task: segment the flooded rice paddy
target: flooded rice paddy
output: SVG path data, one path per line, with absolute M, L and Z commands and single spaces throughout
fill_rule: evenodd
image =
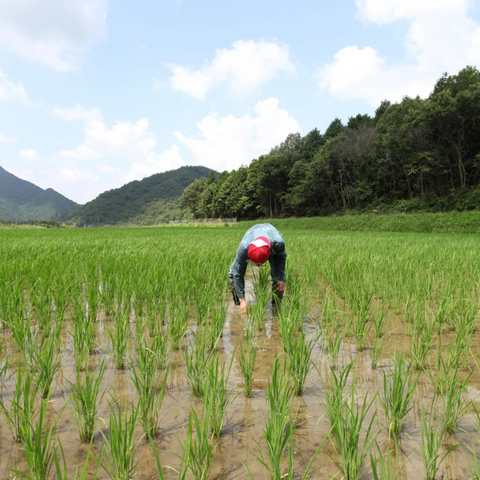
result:
M 294 426 L 292 440 L 281 453 L 282 476 L 287 473 L 291 448 L 292 478 L 302 478 L 310 464 L 311 478 L 343 478 L 342 456 L 328 411 L 327 398 L 335 379 L 352 366 L 345 383 L 344 401 L 353 394 L 355 408 L 368 404 L 358 445 L 359 451 L 369 442 L 359 478 L 374 479 L 371 463 L 381 453 L 391 460 L 391 471 L 377 478 L 427 479 L 425 463 L 425 421 L 440 428 L 445 422 L 445 402 L 449 392 L 438 393 L 438 381 L 449 352 L 457 359 L 457 377 L 449 385 L 457 390 L 464 380 L 466 385 L 457 404 L 459 422 L 439 439 L 438 464 L 433 478 L 454 479 L 475 478 L 475 460 L 471 450 L 478 450 L 480 419 L 474 408 L 480 404 L 478 357 L 480 342 L 478 328 L 477 267 L 470 266 L 474 254 L 463 245 L 458 248 L 468 257 L 462 271 L 460 260 L 443 269 L 430 258 L 421 264 L 430 246 L 419 244 L 419 238 L 379 236 L 374 241 L 367 235 L 338 234 L 333 237 L 286 231 L 291 281 L 286 288 L 301 287 L 301 297 L 308 307 L 299 328 L 313 347 L 303 393 L 293 398 L 289 420 Z M 101 448 L 110 439 L 109 418 L 112 406 L 128 411 L 139 404 L 139 396 L 132 380 L 139 337 L 143 336 L 150 349 L 156 335 L 168 334 L 172 303 L 149 310 L 149 296 L 156 291 L 147 289 L 145 298 L 135 306 L 135 294 L 146 281 L 157 280 L 172 297 L 171 285 L 182 285 L 184 269 L 193 289 L 175 293 L 188 297 L 187 328 L 178 350 L 172 350 L 168 358 L 169 372 L 154 441 L 165 479 L 179 479 L 192 408 L 202 420 L 203 398 L 193 395 L 184 354 L 191 350 L 199 331 L 209 322 L 210 311 L 200 323 L 198 313 L 204 306 L 195 301 L 194 294 L 207 289 L 206 302 L 212 304 L 224 295 L 225 316 L 221 335 L 213 349 L 227 366 L 232 362 L 227 384 L 233 400 L 226 410 L 221 436 L 209 438 L 214 447 L 212 463 L 203 479 L 272 479 L 265 433 L 269 405 L 265 401 L 275 359 L 289 363 L 278 317 L 267 304 L 253 342 L 256 353 L 251 399 L 244 395 L 244 377 L 240 363 L 240 343 L 245 342 L 246 318 L 232 303 L 224 276 L 242 232 L 222 233 L 223 249 L 211 263 L 193 256 L 190 265 L 178 264 L 169 277 L 166 269 L 122 287 L 133 297 L 127 320 L 125 368 L 117 369 L 114 347 L 119 297 L 112 294 L 112 311 L 108 312 L 104 281 L 100 275 L 98 283 L 98 308 L 95 313 L 95 340 L 88 352 L 88 365 L 92 371 L 104 361 L 106 369 L 99 389 L 102 394 L 92 444 L 80 442 L 71 395 L 77 376 L 74 306 L 67 301 L 64 321 L 57 345 L 59 367 L 53 378 L 47 409 L 47 426 L 57 422 L 53 444 L 60 458 L 60 444 L 69 479 L 89 461 L 86 478 L 113 478 L 102 466 L 96 473 L 98 461 L 105 466 L 109 451 Z M 392 382 L 393 355 L 420 364 L 411 377 L 418 378 L 400 435 L 390 435 L 383 405 L 385 383 Z M 13 439 L 4 411 L 0 428 L 0 479 L 16 478 L 13 470 L 27 473 L 32 468 L 27 461 L 24 442 Z M 2 394 L 3 405 L 9 409 L 17 391 L 18 365 L 28 362 L 26 350 L 22 352 L 9 324 L 1 330 L 2 359 L 9 357 Z M 105 238 L 110 247 L 98 246 L 91 236 L 89 247 L 78 256 L 67 257 L 81 275 L 78 290 L 88 305 L 85 260 L 92 256 L 97 267 L 113 254 L 120 265 L 129 254 L 124 245 L 120 253 L 114 251 L 117 240 L 109 234 Z M 134 434 L 135 464 L 130 477 L 143 480 L 159 478 L 157 460 L 138 417 Z M 7 248 L 24 252 L 17 268 L 3 266 L 5 283 L 24 274 L 57 277 L 58 271 L 48 269 L 47 256 L 32 255 L 33 264 L 28 258 L 28 248 L 12 241 Z M 402 248 L 416 248 L 394 274 L 407 282 L 405 263 L 411 270 L 410 284 L 403 289 L 393 285 L 392 272 L 379 279 L 388 259 L 397 254 L 395 242 Z M 27 295 L 27 311 L 37 343 L 44 329 L 39 318 L 40 312 Z M 355 327 L 362 318 L 361 298 L 355 297 L 360 277 L 363 290 L 369 292 L 364 335 Z M 471 335 L 464 350 L 459 339 L 460 315 L 474 317 Z M 247 298 L 255 306 L 258 269 L 249 267 Z M 421 345 L 429 344 L 424 358 L 421 348 L 412 346 L 433 321 L 439 323 L 431 337 L 421 337 Z M 376 331 L 375 312 L 384 312 L 380 344 L 375 347 Z M 353 262 L 347 250 L 362 240 L 363 249 Z M 142 236 L 140 243 L 142 260 L 153 258 Z M 60 242 L 42 246 L 44 255 L 62 247 Z M 444 319 L 440 319 L 441 300 L 450 299 Z M 174 235 L 169 233 L 156 247 L 170 246 Z M 32 422 L 36 424 L 41 400 L 38 392 Z M 153 310 L 156 328 L 149 331 L 147 318 Z M 212 231 L 199 233 L 194 242 L 206 241 Z M 124 270 L 132 276 L 138 256 Z M 363 266 L 363 261 L 377 266 L 373 273 Z M 46 478 L 58 478 L 53 464 Z M 339 337 L 338 351 L 327 341 Z M 217 287 L 207 288 L 213 278 L 219 279 Z M 53 324 L 58 313 L 52 298 Z M 164 368 L 156 381 L 162 381 L 168 371 Z M 288 291 L 284 303 L 294 302 Z M 351 291 L 336 286 L 341 280 Z M 189 471 L 185 478 L 198 478 Z M 3 243 L 5 259 L 10 255 Z M 424 325 L 415 326 L 421 316 Z M 35 286 L 25 283 L 30 292 Z M 188 231 L 187 247 L 192 240 Z M 39 233 L 32 240 L 41 241 Z M 209 252 L 204 243 L 204 256 Z

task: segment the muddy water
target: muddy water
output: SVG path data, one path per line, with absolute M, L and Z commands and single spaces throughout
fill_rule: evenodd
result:
M 222 435 L 219 439 L 209 477 L 213 479 L 249 479 L 243 463 L 247 464 L 255 479 L 269 479 L 270 475 L 257 459 L 266 448 L 262 435 L 265 411 L 264 390 L 273 361 L 282 349 L 276 318 L 269 313 L 257 338 L 258 355 L 256 359 L 254 393 L 251 399 L 245 398 L 242 391 L 243 378 L 237 357 L 234 361 L 229 384 L 240 391 L 227 413 Z M 324 353 L 319 342 L 314 349 L 312 359 L 315 366 L 308 376 L 304 394 L 296 399 L 294 410 L 299 413 L 294 439 L 294 458 L 295 478 L 301 478 L 318 446 L 328 434 L 330 426 L 323 407 L 325 379 L 332 373 L 330 357 Z M 344 339 L 336 368 L 342 368 L 355 361 L 355 384 L 359 401 L 366 397 L 374 402 L 367 418 L 368 424 L 377 409 L 373 424 L 379 446 L 384 450 L 394 445 L 389 439 L 380 405 L 375 395 L 382 388 L 383 376 L 390 363 L 389 356 L 394 350 L 408 352 L 411 339 L 404 334 L 399 317 L 389 312 L 386 331 L 391 333 L 387 339 L 377 369 L 371 369 L 371 350 L 357 352 L 353 339 Z M 161 430 L 156 442 L 166 478 L 173 479 L 179 477 L 175 471 L 180 465 L 181 446 L 191 406 L 200 411 L 200 402 L 192 396 L 186 380 L 184 363 L 180 352 L 175 352 L 172 361 L 173 365 L 161 411 Z M 49 407 L 50 419 L 60 418 L 57 430 L 68 466 L 69 478 L 73 478 L 76 467 L 82 468 L 89 447 L 79 441 L 76 427 L 66 402 L 72 392 L 69 383 L 75 381 L 75 369 L 71 354 L 70 337 L 66 331 L 64 335 L 64 348 L 61 354 L 61 367 L 55 379 Z M 91 451 L 98 456 L 102 445 L 101 429 L 108 437 L 109 403 L 115 395 L 124 405 L 136 401 L 137 395 L 130 379 L 130 370 L 116 370 L 109 351 L 108 331 L 112 323 L 103 318 L 100 322 L 97 352 L 90 356 L 91 367 L 105 358 L 107 367 L 102 386 L 106 392 L 99 409 L 100 418 Z M 415 393 L 413 408 L 408 414 L 405 430 L 398 442 L 398 461 L 405 467 L 398 478 L 411 479 L 425 479 L 421 450 L 421 431 L 422 409 L 429 409 L 433 402 L 439 408 L 428 375 L 422 374 Z M 0 427 L 0 479 L 7 479 L 16 476 L 9 469 L 28 471 L 22 444 L 14 442 L 7 427 L 2 423 Z M 229 361 L 234 353 L 235 347 L 244 334 L 244 318 L 238 309 L 230 303 L 223 337 L 217 346 L 224 360 Z M 313 463 L 312 478 L 327 479 L 332 477 L 341 478 L 336 462 L 335 442 L 328 439 Z M 146 480 L 159 478 L 150 444 L 141 435 L 141 429 L 138 425 L 137 466 L 135 479 Z M 466 446 L 452 452 L 440 468 L 437 478 L 460 479 L 469 478 Z M 456 444 L 470 445 L 480 440 L 480 436 L 472 425 L 473 415 L 466 412 L 454 434 L 447 435 L 443 451 Z M 469 394 L 472 400 L 478 401 L 480 379 L 477 368 L 471 379 Z M 316 335 L 317 308 L 304 327 L 309 339 Z M 7 380 L 2 397 L 7 403 L 15 388 L 15 378 Z M 15 352 L 16 348 L 9 334 L 4 332 L 5 343 L 10 351 Z M 364 478 L 373 478 L 367 457 Z M 447 333 L 442 340 L 444 346 L 455 337 Z M 89 471 L 93 475 L 95 461 L 90 460 Z M 99 479 L 109 478 L 105 471 L 100 470 Z M 479 341 L 475 338 L 474 353 L 478 353 Z M 251 284 L 247 284 L 247 299 L 251 294 Z M 353 381 L 353 374 L 349 379 L 349 386 Z M 55 478 L 53 469 L 49 478 Z M 66 321 L 66 329 L 72 328 Z

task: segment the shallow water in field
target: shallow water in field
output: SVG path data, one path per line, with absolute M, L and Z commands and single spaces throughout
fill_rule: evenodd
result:
M 262 435 L 264 426 L 265 402 L 264 389 L 275 358 L 282 350 L 277 319 L 269 313 L 256 341 L 258 352 L 256 360 L 253 398 L 245 398 L 242 388 L 243 380 L 238 359 L 234 359 L 229 381 L 230 386 L 239 392 L 227 413 L 208 478 L 217 479 L 249 479 L 245 463 L 255 479 L 267 479 L 271 476 L 258 459 L 266 445 Z M 308 375 L 304 394 L 296 399 L 294 410 L 299 415 L 294 435 L 294 478 L 301 478 L 319 445 L 329 433 L 330 424 L 325 415 L 323 382 L 330 375 L 331 359 L 321 348 L 321 338 L 313 350 L 312 359 L 315 366 Z M 403 327 L 398 317 L 390 311 L 386 330 L 394 332 L 387 338 L 377 369 L 371 368 L 371 350 L 357 352 L 354 340 L 348 337 L 342 343 L 336 369 L 343 368 L 355 360 L 355 382 L 358 400 L 362 401 L 364 397 L 374 401 L 365 423 L 370 423 L 376 407 L 377 414 L 373 420 L 373 430 L 378 433 L 377 442 L 384 451 L 390 442 L 378 398 L 373 399 L 383 384 L 383 374 L 390 364 L 389 353 L 395 351 L 407 351 L 412 340 L 403 333 Z M 179 478 L 175 471 L 180 465 L 181 447 L 191 406 L 200 411 L 201 404 L 192 394 L 185 377 L 185 366 L 180 352 L 174 352 L 171 372 L 161 410 L 161 425 L 159 436 L 155 439 L 166 479 Z M 77 429 L 66 402 L 71 392 L 69 382 L 75 381 L 75 367 L 70 352 L 72 348 L 70 336 L 64 331 L 64 349 L 61 353 L 61 367 L 55 378 L 49 408 L 52 420 L 61 414 L 57 430 L 68 466 L 69 478 L 74 478 L 75 468 L 82 467 L 89 447 L 79 441 Z M 116 370 L 109 351 L 108 331 L 113 324 L 107 319 L 99 319 L 98 350 L 90 356 L 91 367 L 104 358 L 108 364 L 101 388 L 106 391 L 99 410 L 100 417 L 91 451 L 98 456 L 102 445 L 101 429 L 107 434 L 109 403 L 113 394 L 126 403 L 136 401 L 137 395 L 130 378 L 130 369 Z M 425 478 L 422 456 L 421 429 L 422 409 L 428 410 L 433 402 L 439 407 L 435 400 L 429 376 L 422 374 L 414 396 L 413 408 L 408 415 L 404 431 L 398 441 L 399 461 L 405 468 L 398 478 L 411 479 Z M 10 468 L 26 472 L 27 466 L 22 444 L 13 441 L 8 428 L 2 423 L 0 427 L 0 479 L 15 478 Z M 223 359 L 229 363 L 237 344 L 244 334 L 244 316 L 230 302 L 223 337 L 216 346 Z M 313 462 L 312 479 L 342 478 L 335 463 L 338 458 L 333 441 L 327 440 Z M 471 458 L 465 446 L 452 452 L 440 467 L 436 478 L 455 479 L 469 478 L 467 458 Z M 154 456 L 147 440 L 141 437 L 141 427 L 137 424 L 137 479 L 146 480 L 158 478 Z M 480 436 L 472 424 L 473 414 L 466 412 L 454 434 L 447 435 L 442 451 L 446 452 L 449 446 L 463 444 L 468 447 L 480 440 Z M 304 325 L 308 340 L 317 336 L 318 306 Z M 480 377 L 477 370 L 470 380 L 469 397 L 475 401 L 479 400 Z M 15 381 L 13 377 L 6 382 L 2 398 L 7 404 L 15 388 Z M 16 347 L 8 332 L 3 332 L 6 348 L 15 353 Z M 373 478 L 368 455 L 364 470 L 364 478 Z M 476 354 L 479 349 L 478 334 L 476 334 L 472 351 Z M 452 340 L 447 332 L 442 339 L 444 346 Z M 92 479 L 95 461 L 91 459 L 89 469 Z M 98 478 L 105 479 L 110 477 L 101 469 Z M 50 478 L 56 478 L 52 468 Z M 247 293 L 247 299 L 251 294 L 251 288 Z M 65 329 L 71 329 L 67 321 Z

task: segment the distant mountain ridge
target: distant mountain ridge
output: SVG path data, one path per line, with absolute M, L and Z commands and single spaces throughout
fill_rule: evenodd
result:
M 152 225 L 180 218 L 183 214 L 179 207 L 179 201 L 184 189 L 196 179 L 210 176 L 211 169 L 200 166 L 185 166 L 167 172 L 155 174 L 140 181 L 133 181 L 119 188 L 107 191 L 101 194 L 95 199 L 64 214 L 64 219 L 74 222 L 79 226 L 122 225 Z M 218 178 L 218 172 L 214 173 Z
M 77 204 L 51 188 L 43 189 L 30 182 L 19 178 L 4 169 L 0 165 L 0 219 L 13 221 L 50 220 L 58 220 L 62 213 L 76 206 Z

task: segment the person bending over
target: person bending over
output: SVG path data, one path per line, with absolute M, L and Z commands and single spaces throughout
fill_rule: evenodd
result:
M 247 231 L 240 243 L 236 255 L 229 272 L 230 284 L 235 305 L 239 305 L 244 314 L 248 304 L 245 297 L 245 283 L 244 279 L 248 261 L 256 265 L 262 265 L 268 260 L 270 264 L 272 285 L 272 303 L 275 308 L 282 299 L 285 288 L 285 267 L 287 255 L 285 248 L 285 243 L 281 233 L 269 223 L 255 225 Z

